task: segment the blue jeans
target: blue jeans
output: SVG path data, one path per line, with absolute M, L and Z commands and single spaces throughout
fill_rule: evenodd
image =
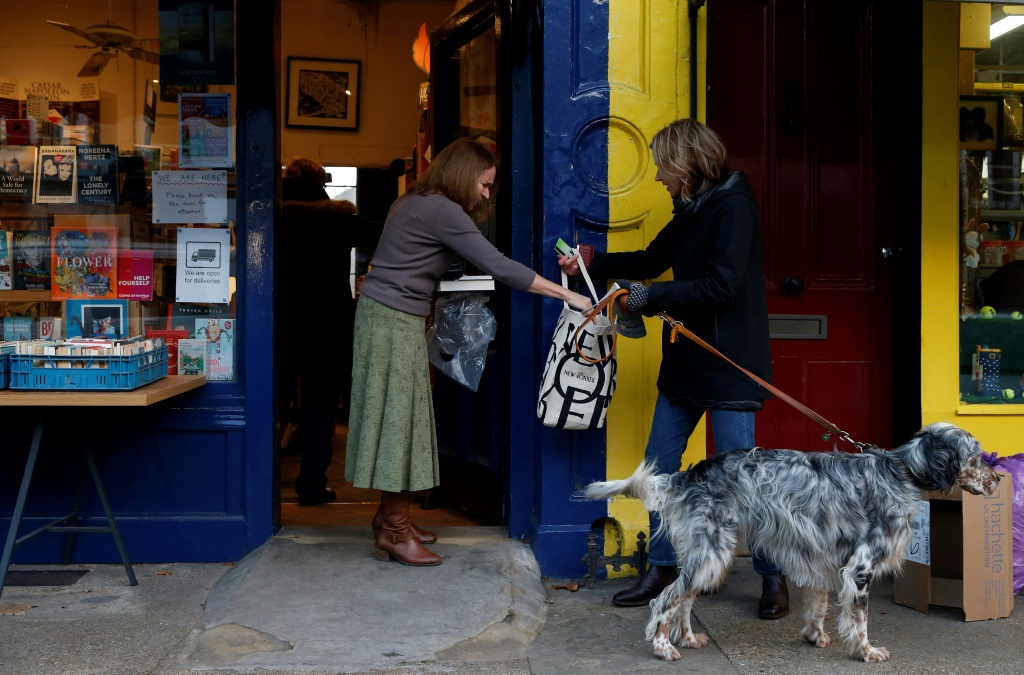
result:
M 659 393 L 656 404 L 652 426 L 645 453 L 647 461 L 655 461 L 659 473 L 674 473 L 679 471 L 682 454 L 689 438 L 706 409 L 683 403 L 673 403 L 666 397 Z M 754 412 L 712 409 L 707 411 L 710 417 L 716 452 L 721 453 L 754 447 Z M 651 565 L 676 567 L 677 563 L 675 554 L 667 537 L 654 535 L 660 522 L 659 515 L 650 513 L 651 538 L 649 542 L 648 561 Z M 754 555 L 753 568 L 759 575 L 780 574 L 780 569 L 770 560 Z

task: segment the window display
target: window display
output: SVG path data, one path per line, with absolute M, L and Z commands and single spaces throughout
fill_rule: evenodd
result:
M 177 340 L 202 340 L 207 350 L 199 361 L 209 381 L 235 382 L 238 342 L 234 297 L 236 261 L 234 27 L 233 3 L 223 0 L 182 3 L 112 0 L 108 3 L 71 3 L 22 7 L 9 19 L 14 22 L 0 42 L 12 56 L 0 62 L 0 304 L 1 338 L 48 339 L 91 335 L 165 338 L 170 374 L 177 374 Z M 188 370 L 196 369 L 195 343 L 189 343 Z M 84 38 L 92 42 L 89 54 L 77 48 Z

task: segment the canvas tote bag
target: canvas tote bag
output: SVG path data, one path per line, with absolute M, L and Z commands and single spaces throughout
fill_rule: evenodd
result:
M 597 429 L 604 425 L 607 409 L 615 389 L 617 370 L 614 347 L 616 338 L 614 322 L 611 316 L 614 299 L 625 290 L 611 292 L 599 300 L 583 261 L 579 258 L 580 268 L 596 305 L 603 303 L 605 309 L 587 317 L 564 302 L 544 367 L 537 408 L 537 416 L 545 426 L 569 430 Z M 562 285 L 568 289 L 567 276 L 562 272 Z

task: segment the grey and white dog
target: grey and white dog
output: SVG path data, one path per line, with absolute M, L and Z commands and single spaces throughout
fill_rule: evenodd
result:
M 668 661 L 681 658 L 673 642 L 689 649 L 707 645 L 708 636 L 692 632 L 690 614 L 696 595 L 713 591 L 722 583 L 733 560 L 739 532 L 743 532 L 749 549 L 772 559 L 796 585 L 806 588 L 806 610 L 802 637 L 819 648 L 831 642 L 823 627 L 830 589 L 838 594 L 838 630 L 852 657 L 869 662 L 887 661 L 888 650 L 870 645 L 867 636 L 868 591 L 873 575 L 899 571 L 911 536 L 910 519 L 918 511 L 922 490 L 947 492 L 957 485 L 970 493 L 991 495 L 1000 478 L 981 458 L 979 442 L 969 433 L 949 423 L 934 423 L 918 431 L 908 443 L 893 451 L 869 450 L 859 454 L 805 452 L 756 448 L 712 456 L 684 472 L 657 475 L 652 465 L 642 464 L 629 479 L 592 483 L 585 492 L 590 500 L 625 495 L 641 499 L 647 509 L 661 514 L 661 528 L 653 536 L 668 536 L 678 559 L 679 577 L 651 602 L 652 612 L 646 633 L 657 656 Z

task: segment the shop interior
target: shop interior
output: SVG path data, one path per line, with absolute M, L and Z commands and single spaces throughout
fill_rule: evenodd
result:
M 10 233 L 10 250 L 49 252 L 51 228 L 63 225 L 108 229 L 120 255 L 137 253 L 152 262 L 152 288 L 137 298 L 110 292 L 118 335 L 156 334 L 175 341 L 204 339 L 207 382 L 231 388 L 239 380 L 232 363 L 238 348 L 235 268 L 238 243 L 235 221 L 234 41 L 232 0 L 166 4 L 151 0 L 86 0 L 76 3 L 23 5 L 5 13 L 6 30 L 0 41 L 0 169 L 0 230 Z M 429 95 L 429 33 L 469 3 L 462 0 L 281 0 L 280 154 L 283 166 L 299 156 L 312 159 L 329 169 L 328 196 L 353 202 L 362 216 L 383 222 L 390 204 L 430 152 Z M 344 393 L 339 400 L 333 459 L 326 478 L 338 501 L 300 507 L 293 486 L 301 457 L 294 449 L 301 430 L 284 416 L 279 454 L 280 520 L 282 525 L 368 525 L 379 498 L 375 490 L 358 491 L 343 481 L 347 408 Z M 66 336 L 75 310 L 53 293 L 48 272 L 38 274 L 39 286 L 17 282 L 12 255 L 10 288 L 0 288 L 0 314 L 9 328 L 20 326 L 19 337 L 43 338 L 53 317 Z M 185 217 L 171 213 L 175 203 L 153 197 L 188 168 L 214 173 L 209 190 L 218 206 Z M 298 91 L 297 74 L 304 68 L 315 70 L 335 84 L 347 77 L 343 111 L 310 112 L 308 95 Z M 219 244 L 216 259 L 225 291 L 220 295 L 183 293 L 183 262 L 211 266 L 209 249 L 194 242 L 211 237 Z M 419 500 L 424 509 L 417 521 L 426 526 L 491 523 L 434 494 Z M 87 148 L 108 149 L 106 194 L 85 185 Z M 50 195 L 48 170 L 70 156 L 74 156 L 74 193 Z M 488 99 L 493 119 L 495 93 L 492 49 L 489 87 L 482 82 L 477 104 Z M 488 130 L 487 114 L 482 122 L 454 126 L 452 136 Z M 494 208 L 484 214 L 481 226 L 493 237 Z M 90 328 L 91 313 L 73 322 Z M 348 279 L 341 278 L 338 292 L 348 292 Z
M 1024 400 L 1024 212 L 1022 173 L 1024 144 L 1024 6 L 974 3 L 963 5 L 961 11 L 960 94 L 959 122 L 961 259 L 960 294 L 960 358 L 961 402 L 972 404 L 1020 405 Z

